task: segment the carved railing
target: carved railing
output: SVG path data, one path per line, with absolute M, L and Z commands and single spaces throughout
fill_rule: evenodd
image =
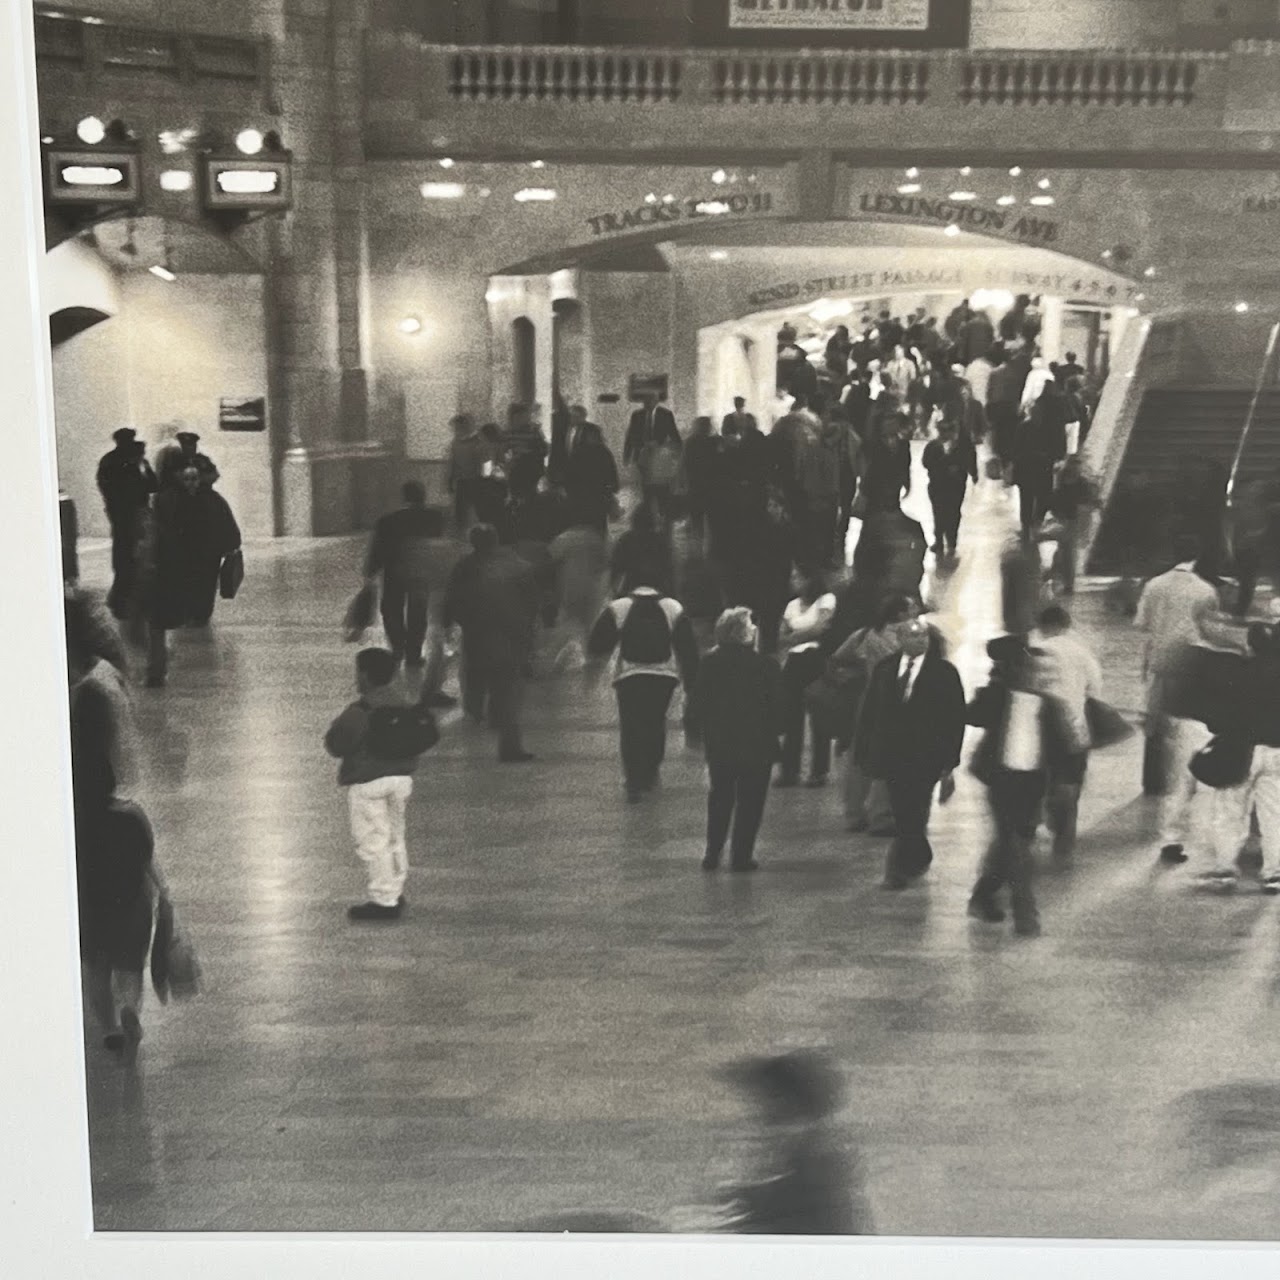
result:
M 449 94 L 453 99 L 475 102 L 580 102 L 673 103 L 681 98 L 682 59 L 678 54 L 584 49 L 475 49 L 450 53 Z
M 966 105 L 1030 106 L 1149 107 L 1187 106 L 1194 101 L 1199 71 L 1199 55 L 1170 55 L 1069 53 L 1065 54 L 998 54 L 970 56 L 964 59 L 960 97 Z
M 790 105 L 922 104 L 928 96 L 930 64 L 926 58 L 908 55 L 810 54 L 794 55 L 734 54 L 714 58 L 712 81 L 713 98 L 716 103 Z

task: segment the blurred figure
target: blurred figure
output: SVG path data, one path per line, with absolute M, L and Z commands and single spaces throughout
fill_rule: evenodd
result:
M 158 455 L 155 472 L 159 489 L 163 490 L 179 482 L 183 471 L 194 466 L 198 473 L 200 484 L 205 487 L 212 487 L 220 477 L 218 469 L 209 457 L 197 449 L 200 437 L 196 432 L 178 431 L 174 438 L 175 442 L 164 447 Z
M 463 666 L 462 692 L 465 712 L 478 722 L 484 718 L 487 701 L 489 724 L 498 734 L 498 760 L 505 764 L 523 764 L 535 758 L 523 748 L 519 718 L 541 596 L 533 568 L 513 550 L 499 545 L 497 531 L 490 525 L 477 525 L 470 533 L 472 552 L 459 561 L 452 574 L 446 600 L 444 622 L 462 628 Z
M 1024 539 L 1030 539 L 1041 524 L 1049 509 L 1054 487 L 1055 468 L 1066 456 L 1067 450 L 1065 401 L 1061 390 L 1050 377 L 1032 406 L 1027 420 L 1018 429 L 1015 441 L 1013 479 L 1019 490 L 1021 522 Z
M 919 600 L 924 574 L 927 543 L 922 526 L 899 508 L 872 511 L 865 519 L 853 563 L 855 580 L 865 593 L 872 615 L 884 597 L 902 594 Z
M 1089 699 L 1102 699 L 1103 672 L 1096 656 L 1074 632 L 1071 616 L 1062 606 L 1052 605 L 1040 614 L 1037 631 L 1032 638 L 1033 648 L 1044 656 L 1039 665 L 1044 694 L 1053 699 L 1063 718 L 1061 749 L 1048 762 L 1046 813 L 1053 838 L 1053 857 L 1061 861 L 1071 856 L 1076 842 L 1079 802 L 1087 770 L 1091 740 L 1088 710 Z
M 985 731 L 972 769 L 987 788 L 995 833 L 969 901 L 969 914 L 988 923 L 1002 923 L 1006 916 L 997 903 L 997 894 L 1008 885 L 1016 934 L 1037 937 L 1041 928 L 1033 890 L 1031 852 L 1054 752 L 1055 720 L 1036 666 L 1036 654 L 1021 636 L 1002 636 L 990 642 L 987 649 L 993 665 L 988 683 L 968 706 L 967 721 Z
M 604 539 L 593 521 L 574 525 L 556 537 L 549 546 L 551 560 L 556 569 L 559 611 L 570 632 L 569 640 L 557 659 L 556 666 L 581 666 L 585 659 L 585 640 L 605 601 L 608 566 L 608 553 Z
M 689 695 L 697 675 L 699 656 L 694 633 L 681 605 L 652 583 L 639 580 L 629 594 L 613 602 L 602 612 L 588 639 L 588 656 L 598 662 L 617 654 L 613 684 L 618 705 L 622 763 L 628 803 L 637 803 L 656 787 L 665 752 L 667 712 L 677 686 L 682 684 Z
M 689 538 L 698 553 L 705 553 L 707 522 L 713 503 L 722 456 L 721 439 L 714 433 L 711 418 L 699 415 L 695 420 L 684 446 L 682 464 L 688 519 Z
M 469 528 L 472 523 L 481 518 L 479 489 L 485 475 L 485 465 L 493 461 L 493 453 L 490 443 L 478 429 L 470 415 L 460 414 L 449 420 L 453 435 L 449 446 L 446 471 L 446 483 L 448 491 L 452 497 L 455 528 L 461 532 Z
M 721 425 L 721 437 L 736 435 L 740 437 L 749 430 L 759 431 L 756 417 L 747 411 L 745 398 L 736 395 L 733 400 L 734 409 L 732 413 L 725 415 Z
M 364 568 L 365 581 L 373 586 L 381 578 L 381 614 L 389 647 L 396 661 L 414 669 L 425 666 L 424 651 L 428 622 L 430 563 L 430 543 L 443 537 L 444 520 L 440 512 L 425 505 L 425 489 L 419 481 L 407 481 L 401 490 L 404 506 L 379 518 L 375 525 Z
M 918 617 L 918 605 L 909 596 L 897 595 L 886 598 L 873 625 L 857 631 L 836 650 L 831 660 L 841 670 L 855 671 L 861 687 L 854 719 L 852 738 L 856 742 L 858 717 L 871 674 L 882 661 L 901 652 L 901 628 Z M 844 801 L 847 829 L 853 833 L 869 832 L 873 836 L 893 836 L 895 832 L 887 788 L 883 780 L 871 778 L 852 741 L 845 757 L 846 772 Z
M 945 418 L 938 424 L 938 437 L 926 445 L 921 463 L 929 478 L 928 495 L 933 513 L 934 533 L 933 553 L 938 557 L 955 555 L 963 505 L 969 481 L 977 482 L 978 476 L 976 451 L 972 441 L 955 419 Z
M 641 407 L 632 413 L 624 441 L 623 466 L 635 466 L 638 472 L 641 490 L 659 522 L 665 529 L 671 517 L 670 502 L 672 490 L 678 473 L 681 439 L 672 410 L 662 403 L 656 393 L 647 393 Z
M 784 656 L 782 671 L 784 694 L 784 731 L 777 787 L 793 787 L 799 782 L 806 722 L 810 724 L 812 747 L 811 771 L 806 786 L 817 787 L 824 785 L 830 769 L 831 740 L 820 733 L 806 709 L 805 690 L 823 675 L 825 664 L 820 643 L 834 616 L 837 599 L 827 589 L 825 578 L 819 570 L 797 570 L 798 594 L 784 609 L 779 639 Z
M 910 446 L 903 427 L 894 414 L 886 414 L 880 419 L 865 450 L 865 466 L 862 486 L 867 513 L 897 509 L 904 495 L 911 491 L 911 461 Z
M 113 582 L 107 598 L 108 605 L 117 618 L 127 617 L 137 589 L 138 566 L 143 514 L 160 484 L 145 457 L 145 445 L 136 440 L 136 432 L 131 428 L 121 428 L 112 434 L 116 447 L 101 458 L 97 470 L 97 485 L 102 495 L 111 532 Z
M 741 872 L 756 870 L 755 845 L 767 798 L 769 779 L 778 750 L 778 737 L 783 727 L 783 691 L 776 663 L 756 651 L 756 629 L 746 607 L 727 609 L 715 623 L 715 647 L 700 662 L 694 700 L 710 777 L 707 807 L 707 835 L 703 871 L 717 870 L 732 825 L 730 870 Z
M 825 1056 L 812 1051 L 796 1051 L 785 1055 L 749 1059 L 731 1068 L 730 1079 L 746 1092 L 759 1111 L 763 1123 L 761 1167 L 753 1180 L 733 1187 L 725 1196 L 732 1231 L 757 1234 L 798 1235 L 874 1235 L 874 1226 L 858 1158 L 842 1148 L 833 1120 L 843 1101 L 843 1082 Z
M 887 855 L 884 888 L 895 891 L 905 889 L 928 870 L 934 856 L 926 833 L 935 787 L 945 802 L 954 791 L 953 770 L 958 766 L 965 725 L 965 699 L 958 671 L 942 654 L 941 638 L 922 619 L 902 625 L 900 632 L 901 654 L 884 658 L 872 673 L 859 721 L 855 746 L 868 775 L 886 782 L 896 833 Z
M 571 520 L 589 525 L 603 538 L 607 536 L 609 520 L 619 487 L 619 476 L 615 460 L 598 425 L 589 421 L 585 406 L 573 405 L 569 412 L 569 422 L 565 438 L 562 482 L 567 497 Z
M 619 595 L 629 594 L 639 583 L 652 584 L 666 593 L 674 589 L 674 568 L 670 541 L 659 528 L 652 508 L 648 502 L 642 501 L 632 514 L 629 528 L 614 545 L 610 565 L 615 592 Z
M 1097 504 L 1094 487 L 1084 473 L 1081 461 L 1076 453 L 1066 458 L 1058 475 L 1050 503 L 1050 511 L 1061 526 L 1051 571 L 1064 594 L 1073 595 L 1080 547 L 1092 508 Z
M 727 583 L 729 603 L 747 606 L 756 618 L 759 630 L 759 649 L 766 655 L 776 654 L 783 615 L 791 594 L 792 571 L 799 554 L 797 534 L 780 495 L 770 491 L 763 514 L 745 523 L 740 538 L 734 546 Z
M 199 468 L 193 463 L 180 471 L 177 482 L 157 495 L 155 509 L 154 575 L 151 587 L 150 646 L 147 685 L 152 688 L 164 687 L 168 673 L 167 631 L 187 625 L 202 627 L 209 625 L 217 597 L 222 561 L 240 549 L 241 533 L 228 504 L 216 490 L 202 482 Z

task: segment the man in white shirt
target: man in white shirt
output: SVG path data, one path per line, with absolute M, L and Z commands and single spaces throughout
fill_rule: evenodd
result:
M 1101 697 L 1102 675 L 1100 663 L 1085 643 L 1072 633 L 1072 619 L 1064 608 L 1054 605 L 1040 614 L 1038 629 L 1032 639 L 1033 650 L 1039 652 L 1042 691 L 1062 704 L 1071 741 L 1071 753 L 1067 760 L 1050 768 L 1046 809 L 1049 826 L 1053 834 L 1053 857 L 1063 860 L 1073 853 L 1076 838 L 1079 800 L 1087 767 L 1091 738 L 1087 713 L 1088 699 Z
M 805 689 L 824 674 L 825 662 L 820 643 L 835 614 L 836 600 L 818 573 L 803 576 L 800 594 L 786 606 L 779 639 L 785 655 L 783 666 L 784 716 L 780 770 L 776 785 L 786 787 L 796 785 L 799 779 L 806 719 Z M 806 785 L 817 787 L 825 784 L 830 768 L 831 740 L 818 733 L 815 725 L 812 732 L 811 772 Z
M 1217 589 L 1195 560 L 1188 560 L 1148 582 L 1140 597 L 1134 625 L 1144 632 L 1143 676 L 1147 683 L 1147 735 L 1163 739 L 1167 781 L 1160 814 L 1161 862 L 1172 865 L 1188 861 L 1184 847 L 1190 836 L 1197 785 L 1189 770 L 1190 760 L 1212 737 L 1204 723 L 1176 714 L 1184 676 L 1194 647 L 1239 651 L 1246 649 L 1243 631 L 1236 634 L 1219 620 L 1220 604 Z

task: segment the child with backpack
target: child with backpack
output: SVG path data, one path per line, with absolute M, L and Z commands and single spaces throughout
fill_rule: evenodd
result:
M 325 735 L 325 750 L 340 761 L 338 783 L 347 790 L 351 828 L 358 858 L 366 865 L 368 884 L 367 901 L 347 910 L 352 921 L 390 921 L 400 918 L 405 904 L 404 891 L 408 868 L 405 834 L 405 813 L 419 756 L 436 744 L 439 734 L 432 714 L 423 703 L 408 704 L 393 683 L 397 668 L 396 657 L 386 649 L 368 648 L 356 654 L 356 683 L 360 696 L 335 719 Z
M 622 761 L 628 803 L 637 803 L 656 786 L 665 751 L 667 712 L 677 685 L 683 683 L 688 697 L 697 675 L 698 649 L 692 626 L 680 603 L 641 581 L 629 594 L 612 602 L 597 619 L 588 640 L 588 656 L 601 661 L 618 651 L 613 684 L 618 703 Z

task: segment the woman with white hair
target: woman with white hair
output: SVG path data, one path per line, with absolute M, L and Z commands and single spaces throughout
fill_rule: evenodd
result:
M 756 628 L 749 609 L 737 606 L 722 613 L 715 626 L 716 647 L 700 662 L 695 698 L 710 778 L 707 812 L 707 844 L 702 866 L 705 871 L 717 870 L 731 826 L 730 869 L 739 873 L 756 870 L 754 849 L 765 806 L 773 764 L 778 755 L 778 738 L 784 726 L 785 703 L 780 672 L 775 662 L 756 651 Z

